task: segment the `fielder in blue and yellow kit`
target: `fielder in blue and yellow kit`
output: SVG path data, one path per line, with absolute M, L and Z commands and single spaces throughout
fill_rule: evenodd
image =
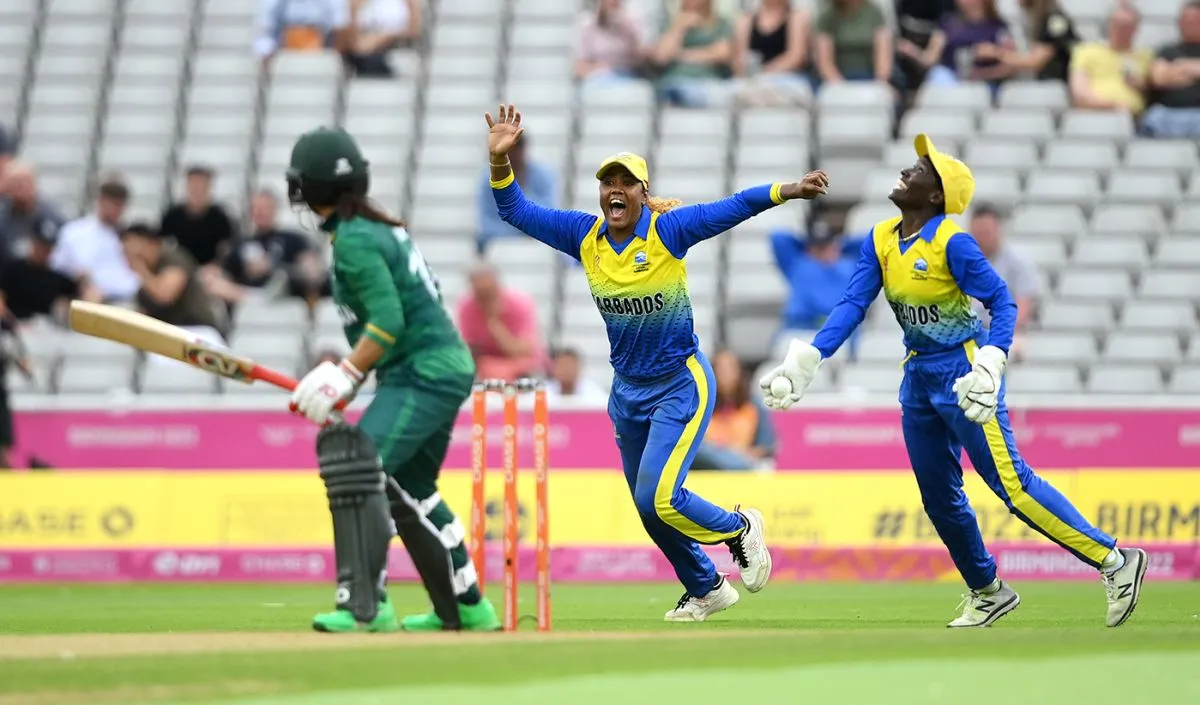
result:
M 988 626 L 1018 606 L 1021 598 L 997 575 L 996 562 L 984 545 L 974 513 L 964 493 L 960 457 L 964 447 L 974 467 L 988 485 L 1023 522 L 1101 572 L 1108 598 L 1106 624 L 1112 628 L 1125 622 L 1136 607 L 1148 560 L 1144 550 L 1116 547 L 1116 540 L 1097 529 L 1057 490 L 1031 469 L 1016 449 L 1005 401 L 1003 375 L 1018 310 L 1007 288 L 971 236 L 945 216 L 964 213 L 974 193 L 974 177 L 964 163 L 940 152 L 924 134 L 914 140 L 919 161 L 902 172 L 890 199 L 900 208 L 900 215 L 876 224 L 862 247 L 859 262 L 845 294 L 811 344 L 793 339 L 783 363 L 761 379 L 768 406 L 785 410 L 800 399 L 823 360 L 832 356 L 864 318 L 868 307 L 882 289 L 902 330 L 907 350 L 900 392 L 904 438 L 926 512 L 971 591 L 952 627 Z M 971 297 L 984 303 L 993 318 L 986 333 L 971 307 Z
M 615 375 L 609 406 L 626 478 L 645 530 L 671 563 L 686 590 L 666 621 L 702 621 L 738 602 L 738 594 L 699 546 L 726 543 L 739 566 L 743 585 L 756 593 L 768 582 L 772 561 L 764 542 L 762 513 L 752 509 L 728 511 L 683 488 L 684 480 L 711 417 L 715 398 L 712 368 L 697 347 L 684 258 L 688 248 L 788 199 L 813 198 L 825 191 L 828 182 L 822 172 L 809 173 L 804 182 L 757 186 L 720 201 L 671 210 L 679 203 L 650 197 L 647 163 L 637 155 L 623 152 L 605 160 L 597 172 L 603 216 L 540 207 L 523 197 L 506 155 L 522 133 L 520 113 L 512 106 L 502 106 L 495 120 L 488 114 L 491 183 L 499 214 L 509 224 L 581 262 L 596 304 L 606 323 Z

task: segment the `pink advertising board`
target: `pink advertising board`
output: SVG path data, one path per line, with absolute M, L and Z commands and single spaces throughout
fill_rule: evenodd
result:
M 126 581 L 249 582 L 332 582 L 335 574 L 332 552 L 325 547 L 308 550 L 250 549 L 161 549 L 109 550 L 0 550 L 0 584 L 26 582 L 122 582 Z M 958 579 L 948 555 L 941 548 L 794 548 L 775 551 L 773 579 L 788 581 L 921 581 Z M 674 582 L 673 569 L 655 548 L 562 547 L 552 552 L 552 579 L 557 582 Z M 1015 580 L 1096 580 L 1095 571 L 1053 545 L 998 545 L 992 550 L 1005 577 Z M 1154 580 L 1200 580 L 1200 546 L 1182 544 L 1147 546 L 1150 556 L 1149 576 Z M 416 572 L 402 550 L 391 551 L 390 576 L 396 582 L 415 581 Z M 533 581 L 534 556 L 531 549 L 519 557 L 522 580 Z M 711 554 L 722 572 L 736 572 L 725 549 L 714 549 Z M 498 554 L 490 561 L 487 584 L 499 585 L 502 562 Z
M 24 466 L 31 455 L 57 468 L 118 469 L 157 468 L 212 470 L 235 469 L 301 470 L 313 466 L 316 427 L 281 410 L 277 413 L 264 411 L 143 411 L 121 412 L 85 411 L 26 411 L 17 413 L 14 464 Z M 1021 453 L 1038 468 L 1075 468 L 1200 467 L 1200 410 L 1036 410 L 1012 412 L 1012 421 Z M 780 443 L 777 467 L 787 470 L 894 470 L 908 467 L 898 410 L 806 410 L 772 415 Z M 610 421 L 603 410 L 551 412 L 550 457 L 553 469 L 620 467 Z M 465 413 L 458 418 L 446 468 L 469 468 L 470 416 Z M 491 463 L 499 463 L 501 424 L 497 413 L 489 432 Z M 523 456 L 528 454 L 528 418 L 522 421 Z

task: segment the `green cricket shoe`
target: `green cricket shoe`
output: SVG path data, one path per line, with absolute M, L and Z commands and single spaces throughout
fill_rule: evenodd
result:
M 389 596 L 385 598 L 380 604 L 376 617 L 367 625 L 359 624 L 353 615 L 349 610 L 341 609 L 316 615 L 313 620 L 313 629 L 320 632 L 340 633 L 364 631 L 373 633 L 380 632 L 394 632 L 400 629 L 394 606 Z
M 485 632 L 492 631 L 499 631 L 502 627 L 493 606 L 487 598 L 482 598 L 476 605 L 467 605 L 459 604 L 459 612 L 463 631 Z M 406 616 L 401 623 L 403 631 L 418 632 L 436 632 L 443 631 L 443 621 L 435 614 L 431 612 L 425 614 Z

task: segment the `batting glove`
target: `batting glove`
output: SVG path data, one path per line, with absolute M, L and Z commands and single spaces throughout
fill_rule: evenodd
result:
M 759 380 L 765 404 L 769 409 L 787 410 L 802 398 L 823 361 L 820 351 L 809 343 L 799 339 L 793 339 L 781 364 L 770 371 Z M 777 380 L 785 380 L 786 384 L 777 383 Z
M 994 346 L 983 346 L 976 351 L 973 366 L 970 372 L 956 380 L 952 388 L 957 396 L 958 404 L 968 419 L 977 424 L 984 425 L 993 419 L 998 407 L 1002 378 L 1007 362 L 1007 356 L 1004 351 Z
M 363 373 L 345 359 L 339 363 L 323 362 L 307 374 L 296 387 L 291 396 L 289 407 L 292 412 L 300 414 L 317 424 L 323 426 L 328 422 L 335 408 L 341 402 L 350 400 L 356 393 L 364 378 Z

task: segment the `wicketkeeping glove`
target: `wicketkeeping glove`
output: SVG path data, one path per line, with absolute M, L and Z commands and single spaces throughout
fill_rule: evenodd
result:
M 977 424 L 984 425 L 994 418 L 998 405 L 1002 379 L 1008 357 L 1004 351 L 994 346 L 983 346 L 976 351 L 973 366 L 970 372 L 956 380 L 952 388 L 957 396 L 958 404 L 968 419 Z
M 793 339 L 784 358 L 783 362 L 761 378 L 760 383 L 765 405 L 771 409 L 786 410 L 800 400 L 806 391 L 823 361 L 820 351 L 807 342 L 799 339 Z M 787 384 L 775 384 L 779 380 L 784 380 Z

